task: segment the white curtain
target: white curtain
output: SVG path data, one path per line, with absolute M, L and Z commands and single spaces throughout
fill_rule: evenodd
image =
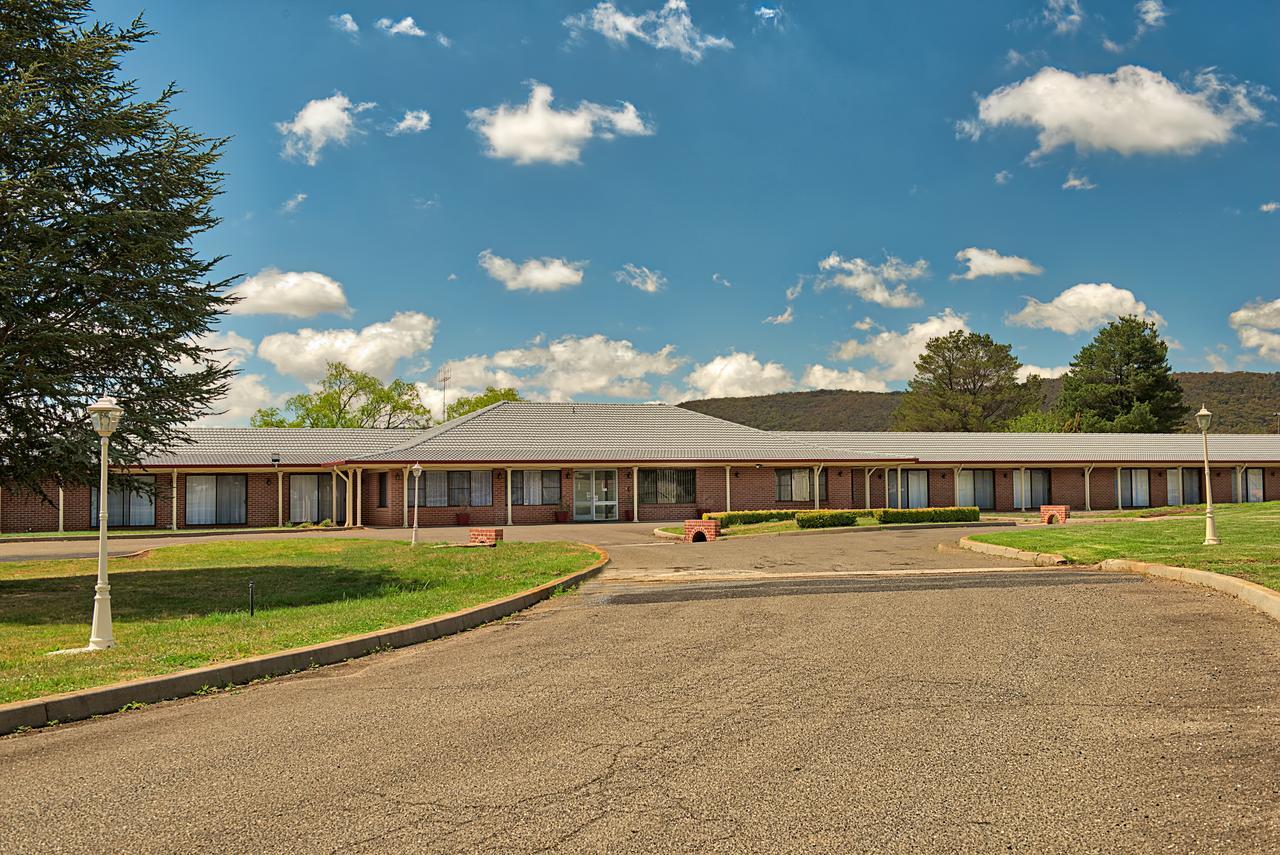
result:
M 810 488 L 811 471 L 807 469 L 792 469 L 792 501 L 808 501 L 812 499 L 812 494 Z
M 907 491 L 907 507 L 914 508 L 923 508 L 928 506 L 928 470 L 909 470 L 904 473 L 906 477 L 905 484 Z
M 1180 471 L 1176 469 L 1168 469 L 1166 472 L 1167 496 L 1167 504 L 1171 506 L 1175 506 L 1183 504 L 1181 492 L 1181 486 Z
M 471 506 L 487 506 L 492 504 L 492 470 L 472 470 L 470 479 L 471 483 Z
M 191 525 L 215 525 L 217 518 L 216 509 L 217 477 L 212 475 L 187 475 L 186 480 L 186 524 Z
M 126 520 L 126 524 L 133 526 L 155 526 L 155 495 L 154 490 L 155 480 L 154 476 L 143 476 L 134 479 L 138 482 L 145 484 L 150 490 L 137 490 L 129 492 L 129 505 Z
M 247 477 L 239 475 L 219 475 L 217 479 L 216 491 L 217 523 L 222 524 L 240 524 L 246 522 L 246 487 Z
M 319 522 L 321 510 L 319 506 L 319 475 L 308 475 L 294 474 L 289 476 L 290 521 L 294 523 L 313 522 Z
M 541 472 L 537 470 L 528 470 L 523 473 L 523 503 L 526 505 L 540 505 L 542 502 L 542 485 Z
M 421 504 L 428 507 L 445 507 L 448 503 L 448 473 L 443 470 L 428 470 L 423 472 L 422 477 L 424 495 Z
M 976 500 L 974 486 L 974 473 L 969 470 L 963 470 L 956 477 L 956 505 L 963 507 L 976 506 Z
M 1264 493 L 1263 470 L 1255 468 L 1246 470 L 1246 501 L 1251 502 L 1260 502 L 1264 501 Z

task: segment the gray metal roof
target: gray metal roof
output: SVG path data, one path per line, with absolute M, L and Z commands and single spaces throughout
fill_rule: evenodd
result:
M 1203 460 L 1202 436 L 1194 434 L 982 433 L 909 432 L 822 432 L 786 431 L 779 434 L 794 440 L 851 453 L 913 457 L 924 463 L 1050 464 L 1055 463 L 1162 463 L 1197 464 Z M 1280 435 L 1268 434 L 1235 435 L 1210 434 L 1210 463 L 1280 463 Z
M 334 428 L 245 428 L 197 427 L 188 429 L 192 442 L 144 460 L 142 464 L 147 467 L 224 466 L 272 466 L 271 457 L 278 453 L 282 465 L 315 465 L 377 453 L 409 442 L 423 435 L 423 430 Z
M 366 462 L 433 463 L 715 462 L 764 461 L 811 462 L 875 459 L 881 455 L 821 448 L 776 433 L 759 430 L 666 404 L 502 402 L 427 431 L 416 440 L 401 447 L 361 458 Z

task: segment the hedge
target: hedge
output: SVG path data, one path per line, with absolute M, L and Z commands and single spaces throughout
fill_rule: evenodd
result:
M 799 512 L 794 516 L 797 525 L 800 529 L 857 526 L 859 519 L 878 519 L 881 509 L 875 509 L 865 510 L 858 510 L 820 510 Z
M 878 518 L 882 524 L 905 523 L 964 522 L 975 522 L 979 520 L 979 507 L 943 507 L 941 508 L 894 509 L 881 509 Z
M 704 513 L 702 518 L 706 520 L 718 520 L 724 528 L 736 525 L 775 521 L 782 521 L 794 519 L 801 511 L 776 509 L 774 510 L 757 510 Z

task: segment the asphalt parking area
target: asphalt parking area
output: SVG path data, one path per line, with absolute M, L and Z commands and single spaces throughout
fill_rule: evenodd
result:
M 1280 845 L 1280 749 L 1273 730 L 1280 704 L 1280 631 L 1274 623 L 1217 592 L 1131 576 L 1074 571 L 968 568 L 966 572 L 818 571 L 809 577 L 705 579 L 679 584 L 626 578 L 626 547 L 616 573 L 498 624 L 448 639 L 252 687 L 0 740 L 0 851 L 103 848 L 144 852 L 201 847 L 263 851 L 939 851 L 1267 851 Z M 823 538 L 830 566 L 842 551 L 868 549 L 860 534 Z M 920 546 L 921 561 L 959 557 Z

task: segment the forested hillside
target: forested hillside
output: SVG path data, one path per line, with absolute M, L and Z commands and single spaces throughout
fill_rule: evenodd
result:
M 683 403 L 682 407 L 766 430 L 889 430 L 901 392 L 861 392 L 837 390 L 825 390 L 746 397 L 696 400 Z M 1176 376 L 1184 388 L 1184 400 L 1194 413 L 1203 404 L 1215 413 L 1215 430 L 1230 433 L 1276 432 L 1276 412 L 1280 411 L 1280 372 L 1176 372 Z M 1044 381 L 1047 407 L 1057 400 L 1062 385 L 1060 379 Z M 1195 431 L 1194 423 L 1189 419 L 1184 430 Z

